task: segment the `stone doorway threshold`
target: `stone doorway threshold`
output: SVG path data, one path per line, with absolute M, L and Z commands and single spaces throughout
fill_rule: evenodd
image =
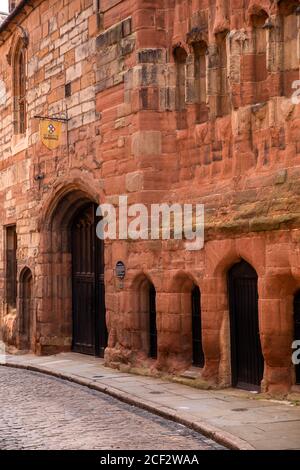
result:
M 63 353 L 58 355 L 43 357 L 39 357 L 29 354 L 15 356 L 11 355 L 2 356 L 0 365 L 21 368 L 43 373 L 74 382 L 105 393 L 120 400 L 182 424 L 200 432 L 231 449 L 248 450 L 277 450 L 300 449 L 300 407 L 295 403 L 264 399 L 255 395 L 234 389 L 222 390 L 199 390 L 180 384 L 171 382 L 158 378 L 133 375 L 105 367 L 102 359 L 85 356 L 74 353 Z

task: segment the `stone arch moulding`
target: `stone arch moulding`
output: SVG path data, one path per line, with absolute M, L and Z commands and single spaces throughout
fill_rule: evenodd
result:
M 104 201 L 104 195 L 103 191 L 100 187 L 99 182 L 86 174 L 84 179 L 82 176 L 82 172 L 76 171 L 71 174 L 68 178 L 64 177 L 57 180 L 44 201 L 38 221 L 38 229 L 41 231 L 49 225 L 56 209 L 60 202 L 71 193 L 77 192 L 83 195 L 85 194 L 88 199 L 98 204 Z
M 32 276 L 34 280 L 34 264 L 35 263 L 31 262 L 28 263 L 24 261 L 22 264 L 20 264 L 19 263 L 17 277 L 18 275 L 18 281 L 21 282 L 24 278 L 25 275 L 26 277 L 26 273 L 30 271 L 32 275 Z
M 276 13 L 277 9 L 277 2 L 271 2 L 271 0 L 262 0 L 259 2 L 256 0 L 250 0 L 250 1 L 247 12 L 246 13 L 246 20 L 248 25 L 252 24 L 251 23 L 251 17 L 255 15 L 259 15 L 263 12 L 264 12 L 269 16 Z
M 187 43 L 183 42 L 178 42 L 173 44 L 171 50 L 172 48 L 172 56 L 175 61 L 175 58 L 176 50 L 180 50 L 181 49 L 186 55 L 187 57 L 189 54 L 189 48 Z
M 134 290 L 139 288 L 140 283 L 144 283 L 142 282 L 146 279 L 152 284 L 153 284 L 157 291 L 157 284 L 152 274 L 145 270 L 143 270 L 135 274 L 130 282 L 129 286 L 130 290 Z
M 26 278 L 26 274 L 30 272 L 33 277 L 33 270 L 30 266 L 26 264 L 27 265 L 22 266 L 19 270 L 18 276 L 20 281 L 24 279 L 25 276 Z
M 29 42 L 29 33 L 23 27 L 19 26 L 15 34 L 14 35 L 9 51 L 6 57 L 9 65 L 12 65 L 13 61 L 13 58 L 19 46 L 20 45 L 26 49 L 28 48 Z
M 192 285 L 197 285 L 201 290 L 201 281 L 198 280 L 195 275 L 189 272 L 183 270 L 179 270 L 172 274 L 170 272 L 166 279 L 167 286 L 167 291 L 171 293 L 178 292 L 187 292 Z
M 239 262 L 243 259 L 255 269 L 259 277 L 263 276 L 265 272 L 265 245 L 264 240 L 255 238 L 248 238 L 244 240 L 233 239 L 227 240 L 214 241 L 207 244 L 205 255 L 206 260 L 205 264 L 206 268 L 205 277 L 219 277 L 226 276 L 229 269 L 235 264 Z M 259 264 L 258 259 L 263 259 L 263 262 Z M 260 256 L 256 256 L 259 250 Z

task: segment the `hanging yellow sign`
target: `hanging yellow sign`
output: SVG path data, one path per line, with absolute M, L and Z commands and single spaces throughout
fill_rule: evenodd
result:
M 60 144 L 62 129 L 62 122 L 49 120 L 44 120 L 40 121 L 40 134 L 41 140 L 46 147 L 51 150 L 53 150 L 57 148 Z

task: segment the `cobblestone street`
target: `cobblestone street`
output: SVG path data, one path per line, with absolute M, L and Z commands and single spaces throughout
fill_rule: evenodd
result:
M 174 450 L 198 450 L 221 449 L 222 447 L 210 440 L 184 427 L 118 401 L 105 395 L 74 384 L 28 371 L 0 367 L 1 412 L 0 419 L 0 450 L 6 450 L 10 449 L 19 450 L 26 449 L 30 450 L 59 449 L 85 449 L 130 450 L 134 449 L 157 450 L 169 449 Z

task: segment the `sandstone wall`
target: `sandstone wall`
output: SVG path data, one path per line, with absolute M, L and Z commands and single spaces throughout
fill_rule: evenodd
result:
M 106 242 L 106 301 L 109 336 L 106 358 L 109 363 L 147 364 L 145 356 L 140 350 L 140 329 L 135 294 L 143 276 L 151 279 L 157 290 L 159 353 L 158 362 L 149 361 L 148 366 L 174 372 L 188 368 L 191 362 L 189 325 L 185 313 L 186 282 L 200 285 L 202 296 L 203 336 L 206 364 L 202 375 L 206 380 L 224 385 L 230 384 L 230 348 L 226 272 L 241 257 L 252 263 L 259 276 L 261 338 L 265 360 L 264 389 L 287 391 L 294 381 L 294 370 L 291 364 L 292 318 L 292 298 L 299 285 L 299 192 L 298 188 L 300 153 L 299 137 L 300 107 L 291 101 L 293 81 L 299 79 L 299 42 L 300 18 L 294 1 L 277 2 L 185 0 L 104 0 L 99 3 L 91 0 L 60 0 L 55 2 L 35 0 L 33 9 L 27 8 L 17 18 L 23 29 L 11 26 L 10 30 L 0 31 L 0 75 L 5 84 L 7 99 L 0 106 L 0 214 L 2 225 L 17 224 L 18 244 L 18 274 L 28 265 L 34 274 L 36 332 L 35 349 L 39 354 L 70 348 L 71 341 L 70 275 L 70 254 L 64 244 L 65 228 L 52 230 L 57 215 L 70 213 L 72 205 L 88 196 L 94 201 L 116 203 L 119 195 L 128 194 L 129 203 L 142 202 L 149 204 L 157 202 L 204 203 L 206 210 L 206 247 L 200 252 L 188 252 L 181 241 Z M 24 32 L 28 34 L 27 73 L 28 130 L 25 136 L 14 136 L 12 116 L 12 57 L 15 45 Z M 37 115 L 67 115 L 70 120 L 63 127 L 62 146 L 51 152 L 40 142 Z M 3 334 L 8 343 L 17 347 L 17 312 L 8 310 L 5 301 L 5 242 L 3 229 L 0 234 L 0 295 L 2 299 Z M 121 285 L 115 280 L 114 267 L 119 259 L 127 263 L 127 277 Z M 197 75 L 196 44 L 202 47 L 199 60 L 206 70 Z M 65 85 L 71 83 L 71 96 L 66 97 Z

